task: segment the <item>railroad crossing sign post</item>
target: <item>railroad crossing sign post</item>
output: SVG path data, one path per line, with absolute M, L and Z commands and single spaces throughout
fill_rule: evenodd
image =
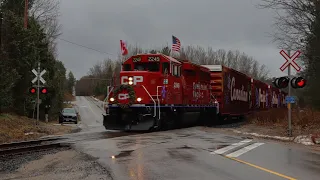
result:
M 44 85 L 46 82 L 42 77 L 46 72 L 45 68 L 44 70 L 40 72 L 41 68 L 40 70 L 40 61 L 38 64 L 37 72 L 34 68 L 32 71 L 35 75 L 36 76 L 31 82 L 34 84 L 37 80 L 37 86 L 36 84 L 37 90 L 37 118 L 36 125 L 38 125 L 39 121 L 39 106 L 41 102 L 39 101 L 41 101 L 39 97 L 40 97 L 40 80 Z
M 288 76 L 290 80 L 289 82 L 291 82 L 292 77 L 291 76 L 291 66 L 293 66 L 298 72 L 302 69 L 301 68 L 295 61 L 300 55 L 301 53 L 299 50 L 295 52 L 291 57 L 290 54 L 290 50 L 288 50 L 288 54 L 283 50 L 281 50 L 280 53 L 286 60 L 286 61 L 280 68 L 281 71 L 284 71 L 288 66 Z M 291 113 L 291 104 L 294 103 L 295 103 L 295 101 L 294 97 L 291 96 L 291 83 L 289 83 L 288 88 L 288 95 L 286 98 L 287 105 L 288 109 L 288 134 L 291 138 L 292 134 L 292 130 Z

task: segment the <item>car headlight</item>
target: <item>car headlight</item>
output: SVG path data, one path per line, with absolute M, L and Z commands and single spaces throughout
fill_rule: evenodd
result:
M 143 100 L 139 97 L 138 99 L 137 97 L 137 101 L 140 102 Z
M 111 103 L 112 102 L 115 100 L 112 96 L 110 99 Z

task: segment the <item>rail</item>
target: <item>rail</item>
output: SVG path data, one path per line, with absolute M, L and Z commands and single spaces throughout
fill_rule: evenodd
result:
M 54 138 L 52 139 L 47 139 L 28 141 L 17 142 L 11 143 L 1 144 L 0 147 L 0 156 L 5 157 L 11 155 L 21 154 L 25 153 L 34 152 L 42 150 L 53 149 L 61 147 L 69 146 L 69 144 L 65 143 L 57 142 L 55 141 L 66 139 L 64 138 Z

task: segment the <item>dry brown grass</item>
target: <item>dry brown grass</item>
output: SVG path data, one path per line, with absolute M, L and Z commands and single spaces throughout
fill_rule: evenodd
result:
M 27 118 L 28 117 L 14 115 L 10 114 L 0 114 L 0 143 L 3 143 L 15 141 L 29 140 L 38 138 L 42 136 L 51 135 L 57 135 L 71 132 L 72 128 L 69 126 L 56 126 L 52 124 L 54 123 L 48 123 L 48 124 L 41 122 L 40 123 L 38 127 L 35 126 L 35 120 Z M 32 132 L 33 134 L 26 135 L 26 133 L 30 133 Z
M 63 108 L 72 108 L 74 106 L 70 103 L 64 103 L 63 106 Z
M 67 92 L 65 92 L 64 95 L 64 100 L 67 101 L 75 101 L 75 97 L 71 94 Z
M 96 98 L 102 101 L 106 98 L 105 97 L 104 95 L 98 95 L 100 96 L 96 96 Z
M 274 131 L 279 131 L 279 135 L 287 132 L 288 124 L 288 110 L 285 108 L 278 108 L 276 109 L 272 109 L 259 112 L 249 115 L 247 119 L 248 119 L 250 123 L 259 126 L 270 127 Z M 314 110 L 310 108 L 303 108 L 305 109 L 297 108 L 293 108 L 292 111 L 292 121 L 293 133 L 294 135 L 303 134 L 308 134 L 319 133 L 320 129 L 320 112 Z

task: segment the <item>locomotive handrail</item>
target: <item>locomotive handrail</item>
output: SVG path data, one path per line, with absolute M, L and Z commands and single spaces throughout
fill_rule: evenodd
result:
M 115 87 L 111 87 L 111 89 L 108 94 L 106 98 L 105 97 L 104 102 L 106 102 L 107 105 L 109 105 L 108 100 L 110 95 L 114 88 Z M 103 105 L 104 105 L 104 104 L 103 103 Z
M 160 111 L 161 113 L 160 106 L 160 105 L 159 95 L 160 97 L 159 92 L 158 90 L 160 89 L 158 88 L 163 86 L 158 86 L 157 86 L 157 97 L 158 105 L 159 113 L 158 120 L 160 120 Z
M 154 116 L 153 117 L 157 116 L 156 115 L 156 102 L 155 101 L 148 91 L 143 84 L 142 86 L 147 93 L 154 103 Z

